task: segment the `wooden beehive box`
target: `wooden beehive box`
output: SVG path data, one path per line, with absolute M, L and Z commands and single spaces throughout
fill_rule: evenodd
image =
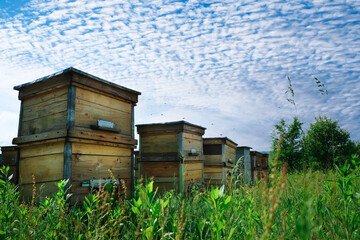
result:
M 236 148 L 236 164 L 238 164 L 240 169 L 240 174 L 242 174 L 244 178 L 245 183 L 250 183 L 251 179 L 251 168 L 250 151 L 251 147 L 245 146 L 240 146 Z M 237 162 L 242 161 L 239 163 Z
M 18 137 L 13 139 L 13 143 L 19 146 L 19 185 L 25 199 L 31 196 L 33 179 L 31 175 L 35 176 L 36 185 L 42 196 L 46 196 L 50 193 L 57 190 L 54 182 L 67 178 L 72 186 L 71 190 L 72 196 L 71 202 L 82 199 L 90 190 L 89 185 L 96 185 L 92 179 L 110 179 L 109 168 L 116 178 L 124 179 L 128 186 L 128 190 L 132 188 L 133 151 L 136 144 L 134 137 L 134 109 L 140 93 L 104 80 L 73 68 L 69 68 L 60 72 L 29 83 L 13 88 L 19 91 L 19 97 L 21 105 Z
M 269 169 L 268 160 L 269 155 L 265 153 L 257 152 L 259 151 L 250 151 L 251 165 L 251 180 L 252 182 L 256 182 L 256 180 L 258 180 L 264 177 L 267 177 Z
M 13 176 L 11 180 L 12 183 L 17 184 L 18 182 L 18 162 L 17 158 L 18 158 L 17 152 L 18 154 L 17 147 L 15 146 L 2 146 L 1 148 L 2 156 L 2 160 L 0 164 L 0 166 L 5 165 L 5 166 L 9 166 L 10 170 L 9 169 L 8 177 L 10 177 L 10 175 L 14 175 Z
M 164 191 L 174 189 L 182 193 L 186 191 L 192 183 L 203 183 L 203 160 L 202 137 L 205 131 L 205 128 L 183 121 L 165 123 L 137 125 L 137 130 L 140 138 L 139 143 L 139 165 L 138 167 L 139 177 L 154 177 L 154 184 L 160 191 Z
M 218 186 L 226 183 L 227 177 L 231 174 L 233 169 L 235 165 L 236 154 L 236 150 L 237 144 L 228 138 L 226 137 L 221 137 L 217 138 L 203 138 L 204 163 L 204 180 L 206 185 L 213 185 Z

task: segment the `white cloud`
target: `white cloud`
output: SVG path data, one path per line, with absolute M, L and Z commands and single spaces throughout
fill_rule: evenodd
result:
M 268 149 L 272 125 L 282 117 L 293 116 L 296 112 L 284 95 L 287 85 L 286 77 L 290 76 L 293 82 L 298 115 L 308 122 L 312 121 L 314 116 L 325 113 L 349 127 L 356 139 L 360 139 L 360 130 L 356 128 L 360 115 L 359 96 L 355 90 L 359 83 L 360 41 L 358 37 L 360 32 L 359 15 L 360 3 L 353 1 L 328 3 L 324 2 L 305 5 L 303 1 L 289 2 L 285 1 L 253 2 L 230 1 L 205 4 L 201 1 L 176 2 L 152 1 L 143 2 L 110 0 L 106 1 L 80 0 L 71 1 L 32 1 L 20 14 L 0 20 L 0 39 L 4 40 L 0 47 L 0 76 L 2 93 L 10 91 L 11 86 L 38 78 L 70 66 L 76 67 L 100 77 L 143 92 L 137 108 L 137 122 L 181 120 L 183 115 L 209 128 L 209 133 L 227 135 L 243 145 L 250 145 L 259 150 Z M 329 88 L 329 96 L 320 96 L 312 76 L 317 76 Z M 219 126 L 210 131 L 210 122 Z M 17 108 L 9 112 L 17 115 Z M 4 112 L 4 106 L 0 106 L 0 112 Z

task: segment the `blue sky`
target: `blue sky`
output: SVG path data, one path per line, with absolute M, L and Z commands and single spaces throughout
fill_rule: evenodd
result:
M 184 120 L 207 127 L 205 137 L 227 136 L 239 144 L 251 146 L 256 150 L 269 150 L 273 125 L 283 118 L 289 122 L 296 115 L 308 126 L 316 116 L 325 114 L 335 120 L 339 120 L 340 125 L 351 132 L 352 139 L 360 141 L 360 0 L 340 1 L 280 1 L 180 1 L 58 0 L 54 1 L 46 0 L 20 1 L 0 0 L 0 7 L 0 145 L 9 145 L 17 133 L 19 102 L 13 86 L 34 80 L 71 66 L 94 75 L 141 92 L 135 115 L 136 124 Z M 287 75 L 291 78 L 295 95 L 296 108 L 286 100 L 288 96 L 284 94 L 288 87 Z M 321 95 L 313 77 L 317 77 L 327 87 L 328 95 Z

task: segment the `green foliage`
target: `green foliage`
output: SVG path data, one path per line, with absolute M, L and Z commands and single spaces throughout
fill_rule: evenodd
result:
M 0 239 L 257 239 L 261 238 L 266 239 L 359 239 L 360 215 L 360 193 L 359 174 L 360 162 L 358 156 L 353 156 L 346 164 L 337 167 L 336 171 L 322 172 L 297 172 L 287 175 L 285 171 L 274 170 L 270 176 L 270 182 L 260 180 L 255 186 L 239 185 L 229 188 L 224 186 L 202 191 L 195 189 L 185 197 L 170 191 L 160 197 L 152 181 L 138 184 L 132 198 L 127 199 L 118 194 L 122 187 L 114 185 L 111 191 L 105 190 L 106 187 L 90 194 L 81 205 L 69 206 L 65 180 L 58 183 L 58 192 L 34 205 L 24 203 L 20 204 L 16 186 L 9 182 L 8 168 L 1 168 L 0 195 Z
M 338 121 L 333 121 L 325 116 L 320 116 L 317 118 L 315 118 L 315 123 L 310 124 L 310 128 L 306 133 L 304 137 L 304 152 L 306 160 L 308 161 L 309 165 L 316 169 L 330 169 L 334 168 L 335 164 L 340 165 L 340 166 L 344 164 L 346 159 L 350 158 L 351 154 L 355 154 L 355 143 L 351 141 L 350 137 L 350 133 L 345 130 L 338 125 Z
M 293 122 L 289 125 L 287 125 L 284 119 L 281 119 L 279 123 L 275 125 L 275 129 L 272 134 L 272 149 L 270 154 L 273 159 L 277 150 L 279 140 L 279 136 L 284 133 L 280 152 L 279 161 L 285 163 L 283 162 L 288 162 L 288 168 L 290 171 L 295 170 L 302 169 L 302 159 L 303 159 L 301 142 L 303 134 L 302 125 L 304 124 L 296 117 L 294 117 Z
M 5 239 L 9 236 L 19 233 L 19 222 L 16 217 L 17 211 L 13 210 L 16 210 L 19 204 L 18 198 L 20 194 L 17 192 L 17 188 L 13 186 L 10 182 L 12 175 L 8 177 L 9 167 L 3 166 L 0 170 L 0 239 Z

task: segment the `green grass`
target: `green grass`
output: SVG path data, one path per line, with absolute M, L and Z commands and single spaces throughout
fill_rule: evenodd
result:
M 286 174 L 286 167 L 281 170 L 276 164 L 271 171 L 269 181 L 261 181 L 253 186 L 239 184 L 235 179 L 226 186 L 204 190 L 192 189 L 185 197 L 172 192 L 168 192 L 160 196 L 154 188 L 152 182 L 140 182 L 136 187 L 133 197 L 128 199 L 118 194 L 120 186 L 112 186 L 89 195 L 83 203 L 74 207 L 69 207 L 64 181 L 56 183 L 60 191 L 37 204 L 19 202 L 20 197 L 15 185 L 11 184 L 7 176 L 8 168 L 1 168 L 2 179 L 0 183 L 0 239 L 360 239 L 360 203 L 359 160 L 355 156 L 349 162 L 335 171 L 326 172 L 315 172 L 311 171 Z

